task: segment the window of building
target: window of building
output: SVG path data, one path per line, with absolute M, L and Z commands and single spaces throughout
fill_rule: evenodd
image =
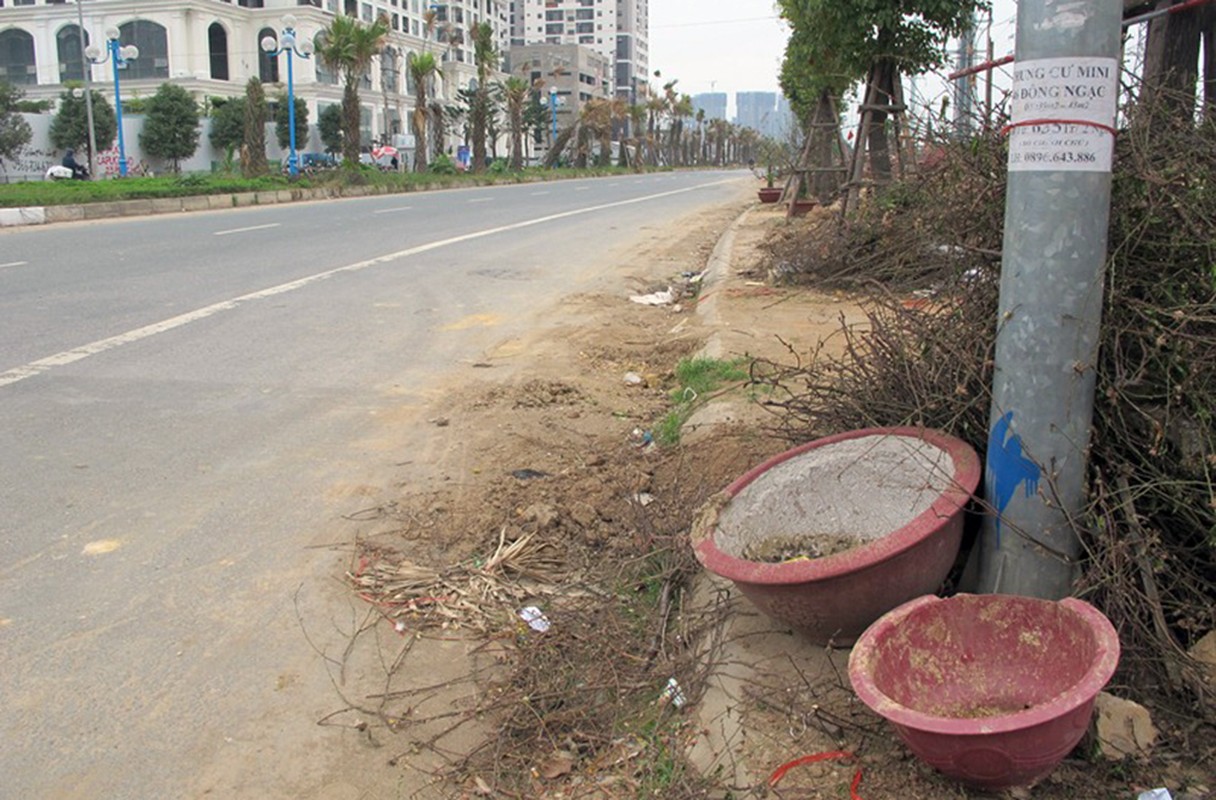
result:
M 84 68 L 80 40 L 80 29 L 77 25 L 69 24 L 59 30 L 56 37 L 60 82 L 69 81 L 84 81 Z M 89 42 L 88 35 L 86 30 L 86 47 Z
M 229 80 L 228 49 L 227 33 L 220 23 L 214 22 L 208 27 L 208 42 L 210 65 L 210 75 L 212 79 L 225 81 Z
M 333 85 L 337 85 L 338 81 L 338 77 L 336 73 L 328 70 L 321 59 L 314 57 L 315 65 L 316 81 L 322 84 Z M 314 37 L 314 49 L 318 51 L 322 50 L 326 43 L 326 38 L 324 30 L 320 30 Z
M 32 35 L 21 29 L 11 28 L 0 33 L 0 79 L 15 85 L 35 85 L 37 81 L 34 41 Z
M 263 28 L 257 33 L 258 51 L 259 55 L 258 64 L 258 76 L 260 81 L 264 83 L 279 83 L 279 75 L 278 58 L 261 50 L 260 43 L 266 37 L 277 39 L 275 31 L 271 28 Z
M 399 83 L 399 55 L 397 49 L 392 46 L 387 46 L 381 54 L 381 83 L 383 90 L 391 92 L 397 92 Z
M 166 80 L 169 76 L 167 33 L 163 26 L 148 20 L 135 20 L 119 26 L 120 41 L 123 46 L 134 45 L 140 50 L 138 58 L 127 61 L 126 74 L 127 79 L 161 78 Z

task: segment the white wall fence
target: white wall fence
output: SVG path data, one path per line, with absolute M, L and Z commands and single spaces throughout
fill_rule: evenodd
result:
M 0 183 L 44 180 L 48 168 L 61 162 L 64 152 L 51 145 L 49 133 L 53 114 L 21 114 L 22 117 L 29 123 L 32 133 L 31 140 L 14 159 L 0 159 Z M 169 172 L 169 162 L 149 157 L 143 152 L 139 142 L 145 119 L 143 115 L 123 114 L 124 146 L 130 172 L 144 171 L 160 174 Z M 193 156 L 180 162 L 182 172 L 209 172 L 224 162 L 227 153 L 216 150 L 209 140 L 212 118 L 203 118 L 201 122 L 201 132 L 197 150 Z M 115 177 L 119 175 L 117 136 L 111 149 L 97 152 L 95 160 L 98 177 Z M 267 157 L 272 162 L 286 160 L 287 152 L 278 147 L 274 123 L 268 123 L 266 127 Z M 296 143 L 299 153 L 320 153 L 324 150 L 316 125 L 311 125 L 308 143 Z M 77 162 L 87 164 L 87 150 L 83 147 L 76 152 Z

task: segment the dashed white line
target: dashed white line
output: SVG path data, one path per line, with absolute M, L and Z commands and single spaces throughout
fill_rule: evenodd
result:
M 28 261 L 16 261 L 0 264 L 0 268 L 13 267 L 20 266 L 28 264 Z
M 542 196 L 550 194 L 550 192 L 548 191 L 540 191 L 538 192 L 533 192 L 532 191 L 531 196 Z
M 489 202 L 494 199 L 486 196 L 482 198 L 473 198 L 468 200 L 468 203 L 476 203 Z
M 578 186 L 573 188 L 576 191 L 585 191 L 589 190 L 590 187 L 584 186 Z
M 405 206 L 403 207 L 399 207 L 375 210 L 373 213 L 376 214 L 382 214 L 398 212 L 403 211 L 411 210 L 414 208 L 411 206 Z
M 498 234 L 544 224 L 562 219 L 669 197 L 731 182 L 732 178 L 656 193 L 635 198 L 570 210 L 497 227 L 482 230 L 405 249 L 322 272 L 223 301 L 133 330 L 46 357 L 0 373 L 0 388 L 85 359 L 192 323 L 255 301 L 287 293 L 341 274 L 355 272 L 445 247 Z
M 278 227 L 282 224 L 280 223 L 271 223 L 262 225 L 246 227 L 215 232 L 214 236 L 223 236 L 233 234 L 253 231 Z

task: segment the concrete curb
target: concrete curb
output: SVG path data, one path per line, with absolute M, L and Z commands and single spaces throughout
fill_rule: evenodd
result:
M 696 307 L 701 320 L 714 331 L 699 354 L 708 358 L 722 358 L 724 350 L 719 329 L 722 325 L 721 315 L 718 309 L 718 293 L 731 267 L 733 250 L 736 234 L 746 221 L 752 210 L 748 208 L 739 214 L 718 240 L 708 259 L 702 284 L 701 297 Z

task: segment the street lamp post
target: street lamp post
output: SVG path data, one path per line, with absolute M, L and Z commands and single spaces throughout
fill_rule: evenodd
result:
M 557 108 L 558 91 L 556 86 L 550 87 L 549 96 L 551 112 L 552 126 L 552 147 L 556 147 L 558 135 Z M 556 159 L 554 163 L 556 166 Z
M 297 21 L 294 15 L 288 14 L 282 17 L 283 28 L 277 42 L 273 36 L 265 36 L 260 43 L 261 48 L 272 58 L 276 58 L 280 53 L 287 53 L 288 112 L 289 122 L 289 143 L 290 149 L 288 163 L 290 178 L 297 178 L 299 173 L 297 152 L 294 95 L 293 55 L 306 59 L 310 57 L 314 50 L 313 42 L 309 38 L 298 39 L 295 28 Z
M 125 155 L 125 144 L 123 128 L 122 107 L 120 88 L 120 69 L 125 68 L 130 60 L 138 59 L 139 51 L 135 45 L 121 46 L 119 39 L 120 31 L 115 27 L 111 27 L 106 30 L 106 56 L 102 55 L 101 49 L 96 45 L 90 45 L 86 51 L 86 57 L 94 64 L 103 64 L 108 60 L 112 61 L 115 87 L 115 104 L 119 153 L 119 171 L 121 177 L 127 177 L 127 163 Z

